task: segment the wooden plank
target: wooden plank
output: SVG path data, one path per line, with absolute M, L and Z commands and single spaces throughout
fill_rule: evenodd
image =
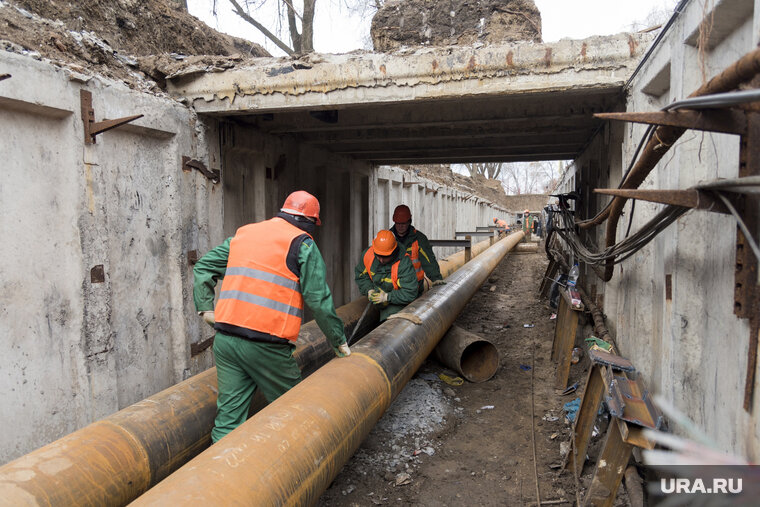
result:
M 559 269 L 559 265 L 555 260 L 551 260 L 548 265 L 539 289 L 539 298 L 548 298 L 551 287 Z
M 553 350 L 553 359 L 557 360 L 558 366 L 556 372 L 555 388 L 560 389 L 564 389 L 567 385 L 571 362 L 572 351 L 575 341 L 575 337 L 577 329 L 579 312 L 574 310 L 571 305 L 571 300 L 565 289 L 560 289 L 561 295 L 555 329 L 555 340 Z
M 566 389 L 571 363 L 572 351 L 574 344 L 578 321 L 578 313 L 573 311 L 568 306 L 567 310 L 566 323 L 561 333 L 562 338 L 558 352 L 558 365 L 556 375 L 555 388 L 560 389 Z
M 560 346 L 562 339 L 562 331 L 565 327 L 565 321 L 568 315 L 568 304 L 560 297 L 557 312 L 557 316 L 555 320 L 555 329 L 551 356 L 551 360 L 557 363 Z
M 571 440 L 571 450 L 564 466 L 579 476 L 582 470 L 600 404 L 605 390 L 599 366 L 593 365 L 590 369 L 573 429 L 575 434 L 574 441 L 577 449 L 573 449 Z
M 632 445 L 623 441 L 618 424 L 610 424 L 605 439 L 594 473 L 591 484 L 583 501 L 583 506 L 609 507 L 613 504 L 632 450 Z

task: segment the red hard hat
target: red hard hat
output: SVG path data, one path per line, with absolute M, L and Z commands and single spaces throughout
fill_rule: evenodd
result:
M 397 244 L 394 234 L 388 230 L 380 230 L 373 241 L 372 245 L 375 255 L 387 256 L 391 255 L 396 248 Z
M 412 217 L 411 212 L 409 207 L 403 204 L 396 207 L 393 214 L 393 221 L 397 223 L 403 223 L 411 221 Z
M 321 221 L 319 217 L 320 206 L 318 200 L 312 195 L 305 191 L 300 190 L 292 193 L 287 197 L 280 211 L 294 215 L 303 216 L 316 219 L 316 225 L 321 225 Z

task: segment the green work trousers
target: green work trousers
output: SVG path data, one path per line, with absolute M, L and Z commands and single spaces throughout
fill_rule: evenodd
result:
M 217 371 L 218 389 L 217 412 L 211 436 L 214 443 L 243 423 L 247 418 L 252 398 L 256 389 L 260 388 L 266 399 L 270 403 L 300 382 L 301 373 L 293 354 L 293 347 L 288 344 L 278 344 L 252 341 L 216 332 L 213 348 Z

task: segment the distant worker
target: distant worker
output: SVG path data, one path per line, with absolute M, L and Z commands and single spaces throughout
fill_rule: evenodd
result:
M 405 306 L 415 300 L 418 295 L 418 283 L 414 267 L 410 258 L 401 251 L 392 232 L 388 230 L 380 230 L 374 240 L 371 246 L 363 252 L 362 258 L 355 268 L 355 279 L 361 294 L 368 296 L 370 302 L 380 306 L 380 320 L 384 321 L 391 315 L 400 311 Z
M 524 215 L 523 222 L 523 230 L 528 236 L 532 231 L 534 218 L 530 214 L 530 210 L 525 209 L 523 215 Z
M 325 263 L 312 237 L 316 225 L 321 225 L 318 199 L 304 191 L 296 191 L 289 195 L 279 213 L 272 219 L 243 226 L 230 238 L 204 255 L 194 266 L 194 299 L 196 310 L 216 331 L 213 347 L 217 370 L 218 389 L 217 410 L 211 441 L 216 442 L 245 421 L 254 391 L 259 388 L 270 403 L 301 381 L 301 373 L 293 355 L 302 320 L 304 302 L 313 311 L 314 318 L 338 357 L 350 355 L 344 332 L 344 324 L 337 315 L 326 279 Z M 214 289 L 219 278 L 223 278 L 219 300 L 214 311 Z
M 493 220 L 494 220 L 494 224 L 498 227 L 498 232 L 502 233 L 500 232 L 508 233 L 510 229 L 506 221 L 499 219 L 495 217 Z
M 415 269 L 419 290 L 420 295 L 425 288 L 425 276 L 433 286 L 444 284 L 438 263 L 428 240 L 427 236 L 412 226 L 412 215 L 408 206 L 401 204 L 395 208 L 393 215 L 394 226 L 390 229 L 403 252 L 409 256 Z

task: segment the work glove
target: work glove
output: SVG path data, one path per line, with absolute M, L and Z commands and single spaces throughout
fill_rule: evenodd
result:
M 372 303 L 377 304 L 387 303 L 389 299 L 389 294 L 380 289 L 376 290 L 368 291 L 368 298 Z
M 447 282 L 441 279 L 442 280 L 437 280 L 432 283 L 432 284 L 435 288 L 435 286 L 445 285 Z
M 334 348 L 334 351 L 337 357 L 341 358 L 349 356 L 351 353 L 350 349 L 347 343 L 345 342 Z
M 213 328 L 215 324 L 215 318 L 214 311 L 202 311 L 204 312 L 200 312 L 200 314 L 204 321 L 208 324 Z

